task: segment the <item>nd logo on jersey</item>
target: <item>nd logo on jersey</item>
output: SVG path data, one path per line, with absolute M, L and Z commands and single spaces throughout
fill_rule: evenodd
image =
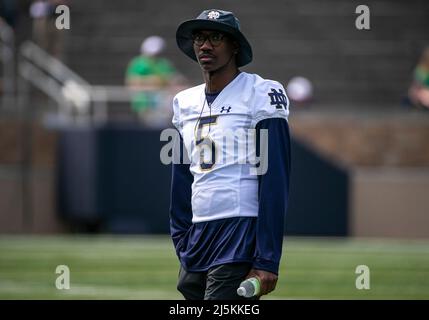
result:
M 267 94 L 270 98 L 271 99 L 270 104 L 275 106 L 277 110 L 278 109 L 282 109 L 282 108 L 286 109 L 287 105 L 287 99 L 285 95 L 282 90 L 283 89 L 279 89 L 277 92 L 275 89 L 271 89 L 271 92 Z

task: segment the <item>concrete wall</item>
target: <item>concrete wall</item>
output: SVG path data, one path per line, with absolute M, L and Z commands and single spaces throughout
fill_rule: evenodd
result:
M 385 166 L 398 167 L 429 167 L 429 112 L 405 110 L 396 110 L 381 113 L 364 111 L 346 112 L 329 112 L 317 110 L 302 111 L 292 110 L 290 118 L 291 131 L 294 135 L 334 161 L 338 161 L 350 168 L 361 166 L 370 167 L 381 167 Z
M 24 200 L 23 195 L 22 172 L 20 168 L 9 166 L 0 166 L 0 233 L 61 233 L 67 231 L 67 227 L 62 222 L 57 213 L 56 206 L 56 194 L 54 170 L 52 168 L 46 169 L 33 169 L 29 176 L 28 192 Z M 26 208 L 22 205 L 26 203 Z
M 24 232 L 45 233 L 57 233 L 67 230 L 60 220 L 56 210 L 55 194 L 56 190 L 55 182 L 56 136 L 55 132 L 44 129 L 40 124 L 34 124 L 24 123 L 13 118 L 4 118 L 0 119 L 0 233 L 20 233 Z M 24 206 L 25 202 L 29 206 Z
M 354 171 L 352 181 L 352 193 L 349 230 L 352 236 L 361 237 L 385 237 L 408 238 L 429 238 L 429 168 L 375 168 L 370 169 L 359 168 Z

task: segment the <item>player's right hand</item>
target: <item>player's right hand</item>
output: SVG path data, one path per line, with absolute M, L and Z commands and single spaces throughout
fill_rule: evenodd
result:
M 271 292 L 275 289 L 278 278 L 279 277 L 275 274 L 267 271 L 255 269 L 251 269 L 249 273 L 246 277 L 246 279 L 253 277 L 257 277 L 260 281 L 261 289 L 259 296 L 265 295 Z

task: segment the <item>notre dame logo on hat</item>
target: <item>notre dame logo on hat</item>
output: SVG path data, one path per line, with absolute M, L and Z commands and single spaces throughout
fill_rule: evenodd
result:
M 217 11 L 210 11 L 207 16 L 210 19 L 218 19 L 220 15 L 221 14 Z

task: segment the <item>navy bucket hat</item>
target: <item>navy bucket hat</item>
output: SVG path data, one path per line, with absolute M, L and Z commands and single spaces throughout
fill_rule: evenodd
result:
M 214 9 L 213 9 L 203 11 L 196 19 L 186 21 L 180 24 L 176 33 L 176 39 L 178 47 L 188 56 L 195 61 L 198 61 L 193 48 L 192 34 L 198 30 L 213 30 L 222 32 L 228 35 L 238 42 L 239 46 L 239 50 L 237 54 L 236 60 L 238 68 L 252 62 L 252 49 L 249 43 L 243 34 L 241 33 L 239 21 L 232 12 Z

